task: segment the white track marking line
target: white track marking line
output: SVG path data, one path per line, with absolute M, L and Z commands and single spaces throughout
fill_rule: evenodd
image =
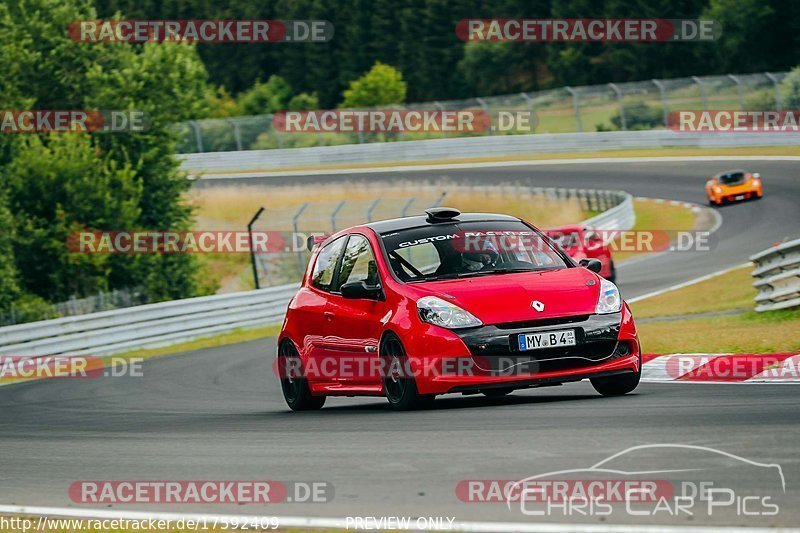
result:
M 657 296 L 669 292 L 690 286 L 731 272 L 735 270 L 749 266 L 751 263 L 748 262 L 737 265 L 684 282 L 667 287 L 650 293 L 626 300 L 629 304 Z
M 235 520 L 241 523 L 268 523 L 270 519 L 277 520 L 280 528 L 294 527 L 301 528 L 330 528 L 354 530 L 353 521 L 345 518 L 324 518 L 289 516 L 283 517 L 256 515 L 232 515 L 220 514 L 132 511 L 0 505 L 0 513 L 6 514 L 97 519 L 112 518 L 134 520 L 193 520 L 199 522 L 229 524 Z M 456 521 L 451 524 L 426 529 L 415 527 L 410 531 L 461 531 L 473 533 L 564 533 L 568 532 L 583 533 L 756 533 L 776 532 L 775 528 L 757 528 L 714 526 L 692 526 L 592 524 L 567 524 L 511 522 Z M 783 528 L 778 530 L 788 533 L 800 533 L 800 528 Z M 411 521 L 416 525 L 416 519 Z
M 581 164 L 658 163 L 664 162 L 729 161 L 800 161 L 800 156 L 668 156 L 666 157 L 635 157 L 629 158 L 619 157 L 539 160 L 504 161 L 463 163 L 452 163 L 380 167 L 321 169 L 274 171 L 248 171 L 244 169 L 240 172 L 221 174 L 215 174 L 211 171 L 189 171 L 194 176 L 198 179 L 227 179 L 329 175 L 342 175 L 375 173 L 420 172 L 435 170 L 462 170 L 490 168 L 558 165 Z

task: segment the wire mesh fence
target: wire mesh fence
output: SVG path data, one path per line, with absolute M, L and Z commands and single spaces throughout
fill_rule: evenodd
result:
M 12 306 L 8 312 L 0 315 L 0 326 L 4 326 L 25 323 L 38 320 L 75 316 L 136 306 L 150 303 L 150 299 L 145 292 L 137 288 L 130 288 L 97 293 L 86 297 L 80 298 L 73 297 L 66 301 L 53 304 L 43 304 L 31 307 Z
M 278 131 L 273 123 L 273 114 L 192 121 L 175 125 L 180 137 L 178 151 L 182 153 L 257 150 L 415 140 L 444 137 L 528 133 L 561 133 L 658 129 L 667 127 L 669 112 L 680 110 L 784 110 L 788 96 L 782 84 L 789 72 L 696 77 L 562 88 L 534 92 L 459 100 L 428 102 L 389 107 L 401 110 L 457 111 L 462 110 L 482 111 L 493 118 L 500 112 L 528 112 L 532 118 L 529 130 L 515 129 L 502 130 L 495 125 L 485 131 L 465 132 L 336 132 L 290 133 Z

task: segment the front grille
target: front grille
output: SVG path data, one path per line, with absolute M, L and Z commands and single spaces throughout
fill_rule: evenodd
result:
M 540 327 L 555 325 L 570 324 L 580 322 L 585 322 L 591 315 L 576 315 L 576 316 L 552 318 L 548 319 L 530 320 L 526 321 L 495 324 L 495 327 L 502 330 L 521 329 Z
M 478 369 L 493 373 L 506 373 L 506 375 L 523 374 L 532 374 L 568 370 L 590 366 L 606 362 L 623 354 L 615 353 L 617 341 L 608 340 L 581 344 L 574 346 L 518 352 L 494 353 L 490 355 L 473 353 L 472 357 Z

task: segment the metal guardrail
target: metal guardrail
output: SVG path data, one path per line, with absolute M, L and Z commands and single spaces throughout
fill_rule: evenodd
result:
M 497 157 L 546 153 L 575 152 L 628 149 L 651 149 L 677 147 L 723 147 L 792 146 L 797 144 L 796 135 L 784 133 L 750 132 L 716 132 L 712 133 L 654 130 L 650 131 L 544 134 L 455 138 L 356 145 L 325 146 L 304 148 L 201 153 L 179 155 L 182 169 L 196 175 L 206 173 L 217 179 L 228 178 L 239 179 L 239 175 L 213 174 L 228 172 L 266 172 L 305 167 L 358 164 L 378 164 L 394 162 L 419 162 L 484 157 Z
M 282 321 L 289 301 L 300 286 L 296 283 L 243 292 L 164 302 L 96 313 L 16 325 L 0 328 L 0 356 L 88 355 L 101 356 L 174 344 L 241 328 L 277 324 Z M 578 198 L 583 209 L 605 212 L 584 222 L 588 226 L 612 230 L 630 229 L 635 221 L 631 195 L 622 191 L 546 188 L 535 188 L 532 192 L 560 199 Z
M 782 244 L 756 254 L 750 258 L 755 264 L 755 268 L 751 274 L 755 279 L 754 285 L 759 291 L 755 299 L 757 312 L 785 309 L 800 306 L 800 238 Z
M 298 283 L 246 292 L 170 301 L 116 310 L 18 325 L 0 328 L 0 355 L 33 356 L 73 354 L 101 356 L 137 349 L 152 348 L 192 340 L 196 338 L 243 328 L 280 323 L 284 315 L 288 302 L 298 288 Z

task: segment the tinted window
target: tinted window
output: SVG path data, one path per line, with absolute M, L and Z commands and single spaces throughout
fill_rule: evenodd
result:
M 312 276 L 312 285 L 318 288 L 326 291 L 330 290 L 336 265 L 346 240 L 343 236 L 328 244 L 321 249 L 317 257 Z
M 735 173 L 726 174 L 722 175 L 719 179 L 720 183 L 728 185 L 738 183 L 744 181 L 744 173 L 740 172 L 733 172 Z
M 477 275 L 492 275 L 521 270 L 539 270 L 565 268 L 568 264 L 549 242 L 536 231 L 519 221 L 478 221 L 429 225 L 381 234 L 388 258 L 388 262 L 398 278 L 404 281 L 420 281 Z
M 378 281 L 377 267 L 375 259 L 368 241 L 363 236 L 357 235 L 352 235 L 347 244 L 342 261 L 341 269 L 337 285 L 340 287 L 346 283 L 363 281 L 370 285 L 376 285 Z

